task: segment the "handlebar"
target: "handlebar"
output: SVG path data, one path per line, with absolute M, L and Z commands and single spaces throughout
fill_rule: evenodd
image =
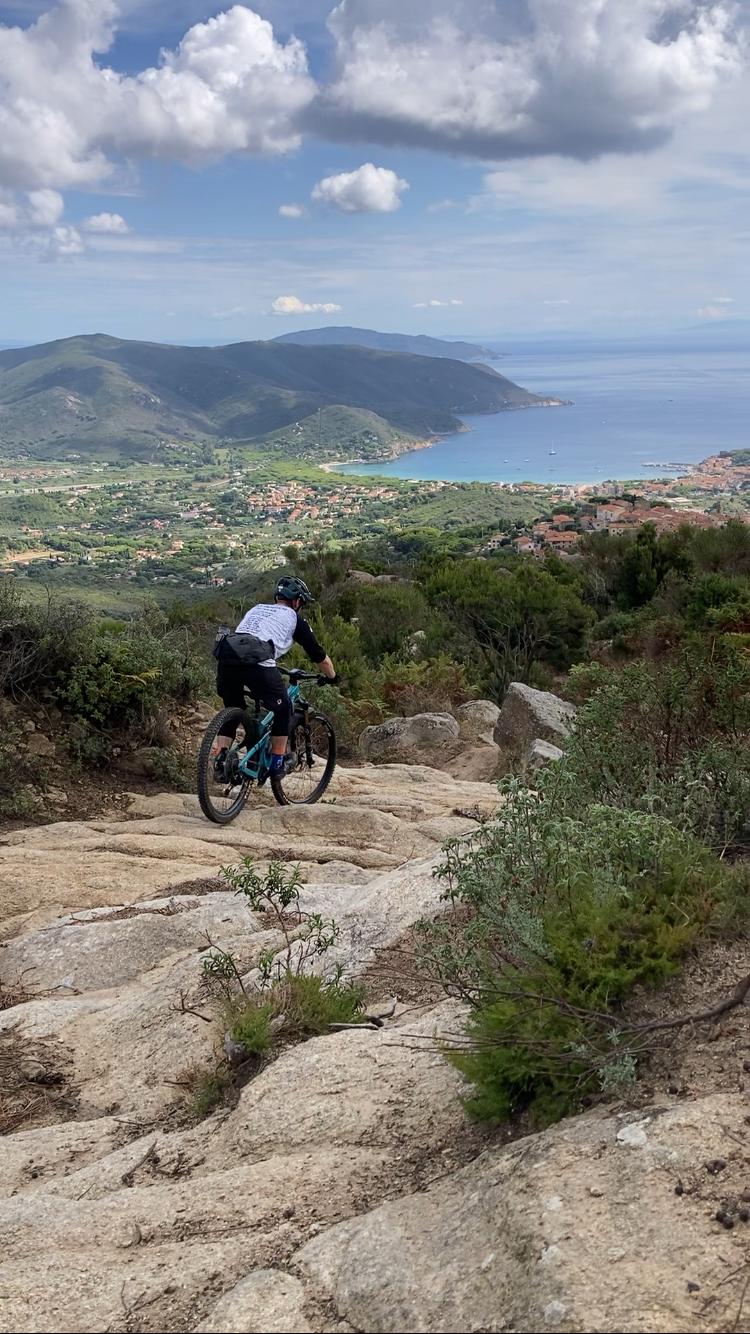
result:
M 279 672 L 293 682 L 310 681 L 314 681 L 321 686 L 338 684 L 338 678 L 334 679 L 329 678 L 319 673 L 306 672 L 301 669 L 286 669 L 279 666 Z

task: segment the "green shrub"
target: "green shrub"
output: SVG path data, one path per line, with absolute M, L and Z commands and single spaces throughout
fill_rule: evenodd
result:
M 176 750 L 164 747 L 154 748 L 151 757 L 151 771 L 153 779 L 163 787 L 183 792 L 192 788 L 193 782 L 193 767 L 182 753 Z
M 266 993 L 256 993 L 256 995 L 235 997 L 225 1002 L 223 1014 L 224 1022 L 232 1040 L 244 1048 L 248 1057 L 264 1055 L 269 1049 L 272 1042 L 271 1021 L 277 1011 L 273 999 L 265 999 Z
M 585 1098 L 633 1074 L 634 1056 L 620 1008 L 636 986 L 658 988 L 676 969 L 689 947 L 714 923 L 724 924 L 739 907 L 734 872 L 701 844 L 658 815 L 593 804 L 571 816 L 564 791 L 552 774 L 543 774 L 536 793 L 529 792 L 514 778 L 504 784 L 505 802 L 497 817 L 469 841 L 450 842 L 441 872 L 454 913 L 450 919 L 422 925 L 422 954 L 430 970 L 439 976 L 448 992 L 467 998 L 472 1009 L 465 1042 L 448 1054 L 472 1085 L 467 1105 L 476 1115 L 502 1120 L 526 1108 L 542 1123 L 576 1109 Z
M 657 812 L 719 848 L 730 847 L 742 837 L 750 802 L 750 658 L 724 641 L 707 649 L 700 645 L 687 647 L 675 660 L 659 663 L 635 662 L 614 675 L 592 674 L 598 685 L 580 711 L 559 777 L 566 786 L 568 803 L 579 808 L 589 802 L 602 802 L 622 808 Z M 580 683 L 592 677 L 591 669 L 577 673 Z
M 190 1112 L 195 1120 L 202 1121 L 224 1102 L 230 1083 L 228 1070 L 221 1066 L 205 1066 L 195 1065 L 184 1071 L 179 1082 L 187 1093 Z
M 274 1005 L 284 1014 L 283 1037 L 297 1040 L 326 1033 L 332 1025 L 354 1023 L 361 1019 L 364 1005 L 364 988 L 335 981 L 328 981 L 316 975 L 298 975 L 287 977 L 275 985 Z
M 39 765 L 44 762 L 27 757 L 24 735 L 17 723 L 9 714 L 0 709 L 0 817 L 6 819 L 20 819 L 30 816 L 37 808 L 32 788 L 39 786 Z
M 193 638 L 184 627 L 171 622 L 156 607 L 147 607 L 125 622 L 99 617 L 80 604 L 59 600 L 41 606 L 25 603 L 11 579 L 0 583 L 0 694 L 31 697 L 63 711 L 72 752 L 78 761 L 87 765 L 108 756 L 113 730 L 141 731 L 145 737 L 165 702 L 188 699 L 209 686 L 208 655 L 194 652 Z

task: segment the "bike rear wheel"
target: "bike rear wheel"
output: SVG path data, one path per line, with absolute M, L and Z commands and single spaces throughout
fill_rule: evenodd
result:
M 287 771 L 280 775 L 271 775 L 270 781 L 275 800 L 281 805 L 314 804 L 323 796 L 331 781 L 335 769 L 337 748 L 334 730 L 329 720 L 318 713 L 309 716 L 308 721 L 300 714 L 294 716 L 287 753 Z
M 200 748 L 198 760 L 198 796 L 201 809 L 208 819 L 217 824 L 226 824 L 235 819 L 245 805 L 249 794 L 250 782 L 239 770 L 239 765 L 257 738 L 257 723 L 247 712 L 238 708 L 228 708 L 221 711 L 213 718 L 206 731 Z M 235 741 L 222 760 L 219 752 L 218 737 L 235 735 Z

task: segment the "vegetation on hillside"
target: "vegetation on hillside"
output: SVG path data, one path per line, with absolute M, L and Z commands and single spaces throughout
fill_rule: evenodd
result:
M 512 407 L 533 405 L 541 400 L 484 365 L 350 346 L 321 347 L 279 342 L 251 342 L 211 348 L 176 347 L 91 335 L 28 348 L 0 351 L 0 457 L 16 457 L 21 451 L 34 458 L 58 458 L 72 453 L 96 453 L 98 457 L 150 458 L 187 444 L 196 456 L 218 440 L 256 440 L 336 404 L 355 413 L 365 410 L 360 430 L 368 431 L 372 412 L 399 431 L 422 438 L 438 432 L 456 430 L 460 413 L 501 411 Z
M 197 649 L 185 627 L 176 624 L 154 606 L 145 607 L 127 621 L 102 617 L 72 600 L 32 604 L 22 598 L 12 580 L 0 581 L 0 700 L 14 702 L 64 742 L 73 761 L 87 768 L 109 763 L 117 743 L 163 745 L 167 736 L 166 715 L 172 707 L 211 689 L 206 654 Z M 7 772 L 6 813 L 10 813 L 14 792 L 20 801 L 24 777 L 33 782 L 35 766 L 27 761 L 18 736 L 15 767 L 0 765 Z M 2 753 L 9 759 L 7 744 Z

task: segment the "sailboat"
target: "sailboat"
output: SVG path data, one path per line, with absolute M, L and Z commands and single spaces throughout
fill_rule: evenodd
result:
M 549 449 L 549 455 L 551 456 L 555 456 L 557 452 L 553 445 L 553 447 Z

